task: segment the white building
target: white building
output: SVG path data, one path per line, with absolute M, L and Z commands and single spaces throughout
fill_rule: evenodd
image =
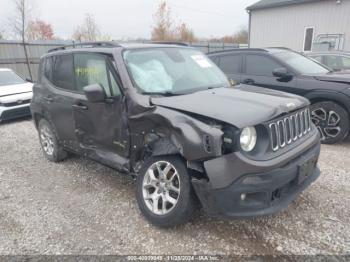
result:
M 249 47 L 287 47 L 298 51 L 302 51 L 306 52 L 310 51 L 331 50 L 350 51 L 350 0 L 262 0 L 246 8 L 249 14 Z

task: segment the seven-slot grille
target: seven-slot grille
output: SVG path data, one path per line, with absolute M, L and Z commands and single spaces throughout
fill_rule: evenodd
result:
M 293 143 L 310 132 L 311 128 L 311 122 L 310 111 L 308 107 L 295 113 L 289 115 L 276 121 L 269 124 L 270 137 L 272 150 L 277 152 L 277 150 Z

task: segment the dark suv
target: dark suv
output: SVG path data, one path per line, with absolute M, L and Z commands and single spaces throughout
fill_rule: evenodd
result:
M 245 85 L 237 88 L 231 88 L 226 77 L 206 56 L 196 49 L 177 45 L 94 43 L 54 50 L 41 58 L 39 80 L 35 85 L 31 108 L 43 152 L 47 159 L 56 162 L 65 159 L 69 152 L 88 157 L 136 178 L 136 197 L 141 211 L 149 221 L 159 226 L 172 226 L 186 221 L 190 218 L 197 200 L 209 214 L 220 216 L 253 216 L 273 213 L 285 207 L 304 189 L 320 175 L 316 165 L 320 151 L 319 134 L 310 119 L 307 99 L 294 95 Z
M 289 49 L 281 48 L 276 48 L 252 49 L 238 49 L 212 53 L 208 55 L 227 75 L 234 82 L 254 85 L 287 92 L 303 96 L 309 99 L 312 103 L 311 108 L 312 120 L 316 125 L 321 135 L 322 142 L 330 144 L 338 142 L 344 139 L 349 134 L 350 90 L 350 75 L 335 73 L 317 62 Z

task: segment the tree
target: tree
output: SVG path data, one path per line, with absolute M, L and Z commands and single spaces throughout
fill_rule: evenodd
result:
M 221 38 L 221 42 L 226 43 L 235 43 L 235 37 L 233 36 L 224 36 Z
M 176 36 L 177 40 L 185 42 L 192 42 L 196 41 L 196 39 L 194 35 L 193 30 L 188 27 L 186 23 L 181 23 L 177 28 Z
M 171 10 L 169 6 L 167 5 L 166 1 L 162 1 L 159 5 L 157 10 L 153 17 L 155 24 L 153 28 L 152 29 L 151 36 L 152 40 L 157 41 L 170 41 L 175 39 L 175 33 L 173 28 L 173 24 L 174 24 L 171 17 Z
M 237 32 L 233 35 L 234 42 L 240 44 L 247 44 L 248 42 L 248 34 L 249 34 L 247 29 L 245 28 L 243 28 Z
M 241 29 L 232 35 L 226 35 L 222 37 L 212 37 L 207 41 L 211 42 L 215 42 L 230 43 L 243 44 L 247 44 L 248 42 L 248 30 L 245 28 L 243 28 Z
M 30 21 L 28 26 L 28 30 L 27 34 L 28 40 L 50 40 L 54 39 L 54 35 L 52 25 L 41 20 L 38 19 L 34 21 Z
M 15 12 L 13 16 L 11 17 L 10 21 L 13 28 L 13 34 L 19 38 L 20 38 L 23 44 L 24 51 L 30 78 L 32 81 L 32 75 L 29 62 L 28 54 L 26 46 L 27 35 L 29 22 L 33 11 L 33 6 L 32 6 L 30 1 L 28 0 L 13 0 L 15 7 Z
M 83 24 L 79 26 L 77 26 L 74 32 L 72 37 L 73 39 L 81 42 L 90 41 L 96 41 L 101 37 L 101 33 L 99 27 L 96 22 L 92 14 L 86 14 L 85 17 Z
M 171 15 L 171 8 L 167 5 L 166 1 L 162 1 L 159 5 L 157 10 L 153 17 L 155 24 L 152 29 L 151 36 L 152 40 L 157 41 L 178 41 L 191 42 L 195 41 L 195 36 L 193 30 L 189 28 L 187 24 L 183 22 L 178 25 L 177 26 Z

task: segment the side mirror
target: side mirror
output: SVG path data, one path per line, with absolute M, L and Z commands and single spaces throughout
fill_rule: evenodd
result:
M 106 98 L 106 96 L 104 90 L 100 84 L 93 84 L 83 88 L 85 95 L 86 96 L 88 101 L 94 103 L 100 102 L 104 102 Z
M 279 68 L 277 68 L 272 71 L 274 72 L 272 72 L 274 76 L 282 79 L 291 78 L 293 77 L 293 75 L 289 73 L 287 69 L 283 67 Z

